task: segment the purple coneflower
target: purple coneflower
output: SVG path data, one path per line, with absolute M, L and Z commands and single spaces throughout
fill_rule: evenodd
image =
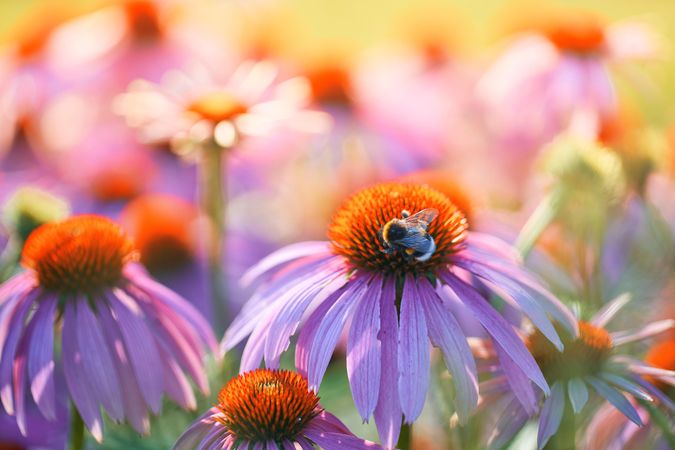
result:
M 103 433 L 100 405 L 114 421 L 127 420 L 140 434 L 149 432 L 148 409 L 157 414 L 164 393 L 184 408 L 195 408 L 195 398 L 186 374 L 190 375 L 203 392 L 208 391 L 203 362 L 206 346 L 215 347 L 215 340 L 207 322 L 186 300 L 151 279 L 135 260 L 137 255 L 132 242 L 118 225 L 108 219 L 92 215 L 80 215 L 59 222 L 42 225 L 30 235 L 23 248 L 22 263 L 27 270 L 0 285 L 0 396 L 4 409 L 14 417 L 23 433 L 26 429 L 26 410 L 32 399 L 46 419 L 54 419 L 56 410 L 55 371 L 63 369 L 68 393 L 79 415 L 96 440 L 101 441 Z
M 654 385 L 645 379 L 647 375 L 662 382 L 675 385 L 675 372 L 658 368 L 622 355 L 616 351 L 623 345 L 646 339 L 673 327 L 675 321 L 665 320 L 650 323 L 641 329 L 631 331 L 609 332 L 604 327 L 627 302 L 629 297 L 624 295 L 610 302 L 588 322 L 579 321 L 579 334 L 576 338 L 561 332 L 565 349 L 559 353 L 538 330 L 527 338 L 528 345 L 551 388 L 551 395 L 544 401 L 539 415 L 538 448 L 543 448 L 558 432 L 564 449 L 574 438 L 574 416 L 582 411 L 589 399 L 590 387 L 638 426 L 642 426 L 642 419 L 624 393 L 651 403 L 654 391 L 662 396 Z M 499 368 L 493 365 L 498 375 L 480 386 L 488 405 L 495 401 L 506 407 L 489 439 L 491 448 L 501 448 L 535 413 L 542 399 L 532 388 L 531 384 L 521 377 L 520 382 L 514 383 L 508 379 L 513 375 L 501 374 Z M 512 392 L 508 389 L 515 386 Z
M 296 366 L 307 375 L 311 388 L 318 388 L 343 328 L 349 322 L 346 365 L 353 397 L 360 414 L 365 421 L 373 414 L 384 445 L 391 448 L 397 441 L 403 415 L 406 423 L 412 423 L 422 411 L 429 382 L 430 355 L 429 342 L 440 348 L 457 388 L 456 406 L 460 420 L 465 420 L 479 399 L 475 363 L 464 334 L 450 308 L 459 303 L 472 312 L 501 350 L 502 362 L 514 376 L 530 379 L 548 393 L 548 386 L 534 359 L 512 327 L 480 292 L 498 292 L 506 302 L 522 310 L 556 346 L 562 348 L 561 341 L 548 318 L 549 314 L 575 330 L 574 317 L 520 266 L 513 250 L 501 240 L 468 230 L 465 216 L 445 195 L 427 186 L 401 183 L 386 183 L 367 188 L 348 199 L 336 213 L 328 232 L 330 242 L 305 242 L 289 246 L 265 258 L 244 277 L 248 281 L 263 277 L 265 281 L 232 324 L 224 338 L 223 350 L 230 349 L 251 333 L 242 357 L 241 371 L 257 368 L 263 357 L 268 367 L 277 367 L 281 353 L 286 350 L 299 324 L 306 319 L 297 343 Z M 435 209 L 438 216 L 427 225 L 437 249 L 426 259 L 413 257 L 408 250 L 385 253 L 381 235 L 384 225 L 408 212 L 413 214 L 425 209 Z
M 379 445 L 358 438 L 352 434 L 342 422 L 319 405 L 319 397 L 310 389 L 306 378 L 292 371 L 282 370 L 256 369 L 233 378 L 223 387 L 218 396 L 218 403 L 185 431 L 175 444 L 174 450 L 227 450 L 241 448 L 265 450 L 292 450 L 297 448 L 296 443 L 304 450 L 314 449 L 315 444 L 326 450 L 359 449 L 382 449 Z

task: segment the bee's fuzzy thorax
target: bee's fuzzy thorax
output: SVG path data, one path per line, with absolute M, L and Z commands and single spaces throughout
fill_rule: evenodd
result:
M 427 186 L 409 183 L 382 183 L 363 190 L 346 200 L 334 216 L 328 231 L 328 236 L 332 243 L 333 251 L 347 258 L 350 263 L 357 267 L 374 272 L 386 274 L 427 273 L 447 264 L 448 257 L 460 249 L 465 239 L 468 226 L 465 216 L 450 199 L 440 192 Z M 433 255 L 426 261 L 413 260 L 404 252 L 395 252 L 388 254 L 383 251 L 383 239 L 387 239 L 391 233 L 392 219 L 400 218 L 403 211 L 409 211 L 412 215 L 426 208 L 438 209 L 438 216 L 429 226 L 427 231 L 434 240 L 436 249 Z

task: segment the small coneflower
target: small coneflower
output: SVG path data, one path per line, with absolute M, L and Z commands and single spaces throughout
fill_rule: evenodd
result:
M 353 397 L 360 414 L 365 421 L 374 413 L 380 436 L 388 448 L 397 442 L 403 414 L 407 423 L 412 423 L 422 411 L 428 386 L 430 361 L 429 342 L 440 348 L 457 387 L 456 405 L 460 420 L 465 420 L 478 400 L 475 363 L 465 337 L 450 308 L 458 302 L 470 310 L 501 349 L 504 362 L 518 376 L 532 380 L 548 393 L 548 387 L 533 358 L 512 327 L 480 292 L 498 292 L 506 302 L 520 309 L 558 346 L 563 346 L 547 315 L 566 323 L 573 333 L 576 325 L 570 313 L 521 267 L 513 249 L 496 238 L 468 230 L 465 216 L 445 195 L 427 186 L 401 183 L 386 183 L 367 188 L 353 195 L 338 209 L 328 230 L 330 242 L 306 242 L 288 246 L 264 259 L 244 276 L 247 282 L 261 278 L 265 280 L 225 335 L 223 349 L 230 349 L 251 333 L 242 358 L 241 371 L 253 369 L 264 359 L 268 367 L 275 367 L 301 322 L 306 319 L 297 343 L 296 366 L 307 375 L 311 388 L 318 388 L 343 328 L 349 323 L 346 364 Z M 385 243 L 384 228 L 389 222 L 425 210 L 435 210 L 436 217 L 428 223 L 417 222 L 411 233 L 433 239 L 425 249 L 414 249 L 390 240 Z
M 137 262 L 138 255 L 132 242 L 120 226 L 105 217 L 81 214 L 59 222 L 42 225 L 30 235 L 23 248 L 22 263 L 26 270 L 7 281 L 0 288 L 0 397 L 5 410 L 14 416 L 22 432 L 26 432 L 26 409 L 33 401 L 46 418 L 53 419 L 56 411 L 55 372 L 63 370 L 69 398 L 89 430 L 99 442 L 103 435 L 100 405 L 114 421 L 128 421 L 140 434 L 149 432 L 148 409 L 158 413 L 164 393 L 184 408 L 195 408 L 195 399 L 187 373 L 204 393 L 208 390 L 203 361 L 206 348 L 216 344 L 207 321 L 184 299 L 151 279 Z
M 604 327 L 630 299 L 626 294 L 609 303 L 588 322 L 579 320 L 579 337 L 573 337 L 563 332 L 559 333 L 565 346 L 562 352 L 553 347 L 538 330 L 527 338 L 528 345 L 551 388 L 551 395 L 544 400 L 534 392 L 530 383 L 524 379 L 512 381 L 509 374 L 497 372 L 496 377 L 486 382 L 482 390 L 488 402 L 499 399 L 506 408 L 489 438 L 491 447 L 498 448 L 510 439 L 538 409 L 539 404 L 543 401 L 539 414 L 538 449 L 543 448 L 557 433 L 561 433 L 561 449 L 572 444 L 565 439 L 574 440 L 574 416 L 580 413 L 589 400 L 591 388 L 638 426 L 642 426 L 642 419 L 625 395 L 651 402 L 655 393 L 660 391 L 645 378 L 651 376 L 663 382 L 675 384 L 675 372 L 654 367 L 648 364 L 633 360 L 620 353 L 621 346 L 646 339 L 673 327 L 675 321 L 667 320 L 653 322 L 638 330 L 611 332 Z M 508 390 L 509 385 L 519 387 L 512 392 Z
M 270 62 L 249 62 L 241 63 L 225 82 L 219 82 L 203 70 L 194 70 L 186 73 L 170 72 L 163 79 L 161 85 L 139 80 L 131 84 L 127 93 L 120 95 L 116 102 L 116 110 L 127 118 L 128 125 L 137 129 L 142 140 L 149 143 L 173 142 L 178 153 L 190 152 L 194 146 L 211 141 L 222 148 L 231 148 L 243 138 L 248 138 L 264 136 L 279 128 L 301 130 L 322 131 L 327 124 L 323 114 L 302 109 L 309 103 L 309 88 L 303 78 L 294 78 L 279 82 L 277 68 Z
M 204 449 L 223 450 L 242 448 L 266 450 L 295 449 L 297 443 L 303 449 L 313 449 L 316 444 L 325 450 L 358 449 L 381 449 L 379 445 L 358 438 L 352 434 L 340 420 L 319 406 L 319 397 L 310 389 L 306 378 L 292 371 L 282 370 L 256 369 L 233 378 L 223 387 L 218 396 L 218 403 L 183 433 L 174 446 L 174 450 L 200 450 Z

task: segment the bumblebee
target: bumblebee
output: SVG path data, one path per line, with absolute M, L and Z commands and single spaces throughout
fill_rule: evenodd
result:
M 381 240 L 383 244 L 383 252 L 389 254 L 399 251 L 403 252 L 407 257 L 412 258 L 422 262 L 426 261 L 432 256 L 436 249 L 436 245 L 434 239 L 427 231 L 428 226 L 438 215 L 438 210 L 429 208 L 420 211 L 411 216 L 408 210 L 403 210 L 401 214 L 402 219 L 395 218 L 386 223 L 382 228 L 380 232 Z

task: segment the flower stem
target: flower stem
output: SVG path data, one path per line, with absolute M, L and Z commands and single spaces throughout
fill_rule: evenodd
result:
M 402 423 L 401 429 L 398 441 L 396 448 L 400 450 L 412 450 L 412 424 Z
M 556 189 L 543 198 L 526 222 L 516 240 L 515 246 L 524 258 L 528 255 L 543 232 L 554 219 L 559 211 L 563 195 L 561 189 Z
M 576 450 L 576 427 L 574 413 L 568 399 L 563 409 L 563 416 L 559 428 L 555 435 L 553 435 L 543 450 Z
M 201 206 L 209 221 L 209 229 L 207 245 L 208 270 L 212 309 L 211 314 L 214 331 L 218 334 L 222 334 L 228 322 L 227 304 L 227 292 L 223 267 L 223 256 L 225 252 L 226 200 L 224 171 L 225 155 L 227 150 L 214 143 L 207 143 L 203 145 L 201 157 L 201 179 L 200 194 Z
M 69 450 L 84 450 L 85 436 L 84 437 L 85 428 L 84 423 L 79 413 L 73 404 L 71 410 L 70 439 Z

